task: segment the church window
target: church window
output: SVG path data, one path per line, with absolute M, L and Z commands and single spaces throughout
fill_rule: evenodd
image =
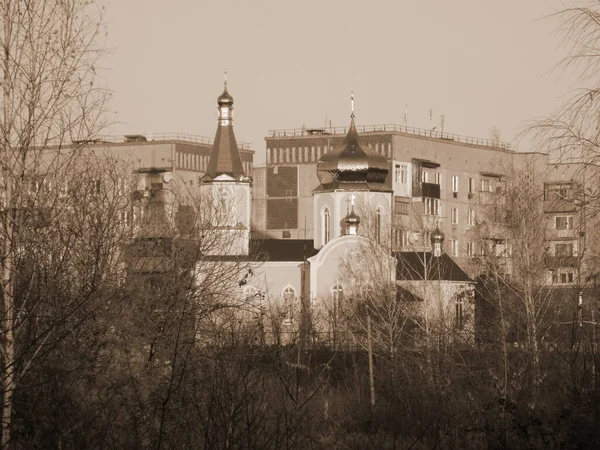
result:
M 381 208 L 378 207 L 376 210 L 375 223 L 375 235 L 376 241 L 377 243 L 381 243 L 381 236 L 382 218 L 381 220 L 382 213 Z
M 293 308 L 296 296 L 296 293 L 293 287 L 289 286 L 283 290 L 283 306 L 285 314 L 284 325 L 291 325 L 293 318 Z
M 457 296 L 455 304 L 456 314 L 455 321 L 456 319 L 455 325 L 456 329 L 461 330 L 464 328 L 463 304 L 463 300 L 461 296 Z
M 344 299 L 343 287 L 338 281 L 331 289 L 332 296 L 333 302 L 333 311 L 336 316 L 339 312 Z
M 331 237 L 331 222 L 330 213 L 328 208 L 325 208 L 323 214 L 323 244 L 327 244 L 329 241 Z

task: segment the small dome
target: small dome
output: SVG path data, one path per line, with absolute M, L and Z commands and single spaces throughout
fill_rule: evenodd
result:
M 355 213 L 353 209 L 350 214 L 346 216 L 345 220 L 348 225 L 359 225 L 360 223 L 360 217 L 356 214 Z
M 229 94 L 227 90 L 226 84 L 223 93 L 218 97 L 217 102 L 219 106 L 233 105 L 233 97 Z
M 431 242 L 433 246 L 437 243 L 443 243 L 445 236 L 443 232 L 438 228 L 440 227 L 436 227 L 435 231 L 431 234 Z
M 350 128 L 341 146 L 322 156 L 318 162 L 317 167 L 317 172 L 320 182 L 323 187 L 334 184 L 345 183 L 358 183 L 367 184 L 369 188 L 378 185 L 384 185 L 389 171 L 388 163 L 385 157 L 373 151 L 367 147 L 363 148 L 358 141 L 358 133 L 355 126 L 354 117 L 352 117 Z
M 354 235 L 358 234 L 358 230 L 360 223 L 360 218 L 354 211 L 354 206 L 351 211 L 344 219 L 344 229 L 346 235 Z

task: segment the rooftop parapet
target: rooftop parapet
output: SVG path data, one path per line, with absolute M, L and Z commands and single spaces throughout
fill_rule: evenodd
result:
M 477 138 L 427 129 L 412 127 L 396 124 L 384 124 L 380 125 L 364 125 L 356 127 L 359 133 L 388 132 L 393 132 L 416 136 L 421 136 L 429 138 L 478 146 L 488 147 L 511 151 L 511 144 L 495 140 Z M 283 129 L 269 130 L 269 137 L 285 137 L 308 136 L 331 135 L 345 135 L 348 131 L 348 126 L 342 127 L 310 128 Z
M 177 141 L 188 143 L 201 144 L 212 146 L 214 142 L 214 138 L 187 134 L 175 133 L 161 133 L 157 134 L 141 134 L 117 136 L 99 136 L 86 142 L 93 144 L 108 144 L 154 142 Z M 238 142 L 238 148 L 245 150 L 251 150 L 251 146 L 250 143 L 244 142 Z

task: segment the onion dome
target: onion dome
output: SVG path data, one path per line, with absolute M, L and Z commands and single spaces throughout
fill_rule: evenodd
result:
M 223 93 L 219 96 L 217 100 L 218 106 L 232 106 L 233 104 L 233 97 L 228 93 L 227 88 L 227 83 L 225 83 L 224 89 Z
M 443 245 L 445 237 L 444 233 L 440 230 L 438 225 L 435 230 L 431 235 L 431 243 L 433 250 L 433 254 L 437 257 L 441 256 Z
M 354 114 L 352 114 L 350 128 L 341 146 L 327 153 L 320 158 L 317 165 L 317 173 L 321 186 L 316 190 L 341 190 L 345 189 L 352 190 L 392 191 L 385 183 L 389 170 L 389 166 L 386 158 L 367 147 L 363 147 L 360 145 L 354 119 Z
M 358 228 L 360 224 L 360 218 L 354 211 L 354 206 L 351 211 L 344 219 L 345 227 L 345 235 L 354 235 L 358 234 Z

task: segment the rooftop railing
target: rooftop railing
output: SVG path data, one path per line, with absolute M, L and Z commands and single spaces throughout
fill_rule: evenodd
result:
M 135 143 L 144 142 L 167 141 L 177 141 L 212 145 L 214 141 L 214 138 L 189 134 L 173 133 L 160 133 L 158 134 L 131 135 L 115 136 L 100 136 L 88 142 L 93 143 Z M 248 150 L 252 149 L 250 143 L 238 141 L 237 144 L 240 149 Z
M 395 124 L 385 124 L 381 125 L 364 125 L 356 127 L 359 133 L 382 132 L 396 132 L 419 136 L 480 146 L 491 147 L 506 150 L 511 150 L 511 144 L 495 140 L 477 138 L 439 131 Z M 269 130 L 269 137 L 285 137 L 331 135 L 342 135 L 347 133 L 349 127 L 345 126 L 343 127 L 305 128 Z

